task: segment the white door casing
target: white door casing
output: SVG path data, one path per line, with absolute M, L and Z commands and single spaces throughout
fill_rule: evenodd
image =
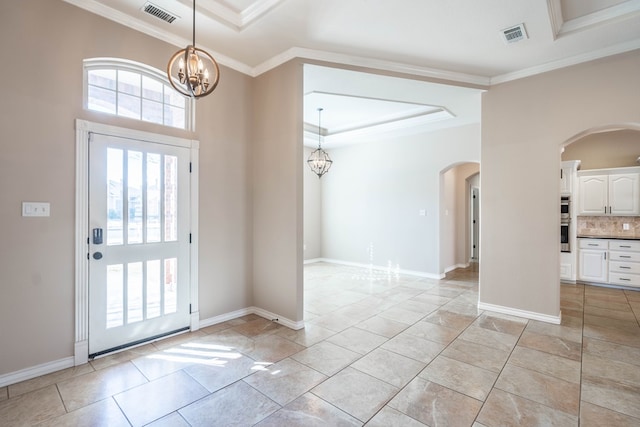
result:
M 161 249 L 161 245 L 132 245 L 128 248 L 123 245 L 107 245 L 108 231 L 99 223 L 107 218 L 90 217 L 88 208 L 89 204 L 90 179 L 89 170 L 90 136 L 99 141 L 95 148 L 106 141 L 117 142 L 120 137 L 130 145 L 135 154 L 144 152 L 144 147 L 154 147 L 171 157 L 177 153 L 187 158 L 193 172 L 181 178 L 187 183 L 183 200 L 189 206 L 181 215 L 187 218 L 180 233 L 187 233 L 187 238 L 182 240 L 184 250 L 185 241 L 188 261 L 178 268 L 188 274 L 186 297 L 180 304 L 187 317 L 177 321 L 195 331 L 199 328 L 197 255 L 198 245 L 198 141 L 189 140 L 76 120 L 76 311 L 75 365 L 86 363 L 91 348 L 92 354 L 103 348 L 110 348 L 110 344 L 101 343 L 90 338 L 96 338 L 95 331 L 89 320 L 90 295 L 89 284 L 94 275 L 104 275 L 107 269 L 106 265 L 117 265 L 116 274 L 122 274 L 126 282 L 128 262 L 111 262 L 117 259 L 124 260 L 134 258 L 132 280 L 141 274 L 145 277 L 147 262 L 152 261 L 154 271 L 158 270 L 158 263 L 153 261 L 167 255 L 181 245 L 176 242 L 167 245 L 175 247 Z M 139 320 L 141 314 L 147 316 L 148 307 L 141 308 L 139 304 L 129 312 L 127 306 L 119 315 L 124 327 L 129 313 L 134 320 Z M 134 341 L 145 334 L 138 331 L 143 322 L 130 322 L 132 331 L 124 335 L 126 340 Z M 162 316 L 151 313 L 156 325 L 169 331 L 173 324 Z M 103 228 L 103 245 L 95 245 L 90 231 L 94 228 Z M 93 253 L 106 251 L 102 260 L 93 259 Z M 98 313 L 97 318 L 107 319 L 105 313 Z M 191 235 L 191 245 L 187 242 L 189 231 Z M 140 278 L 136 289 L 140 292 Z M 163 261 L 159 270 L 164 271 Z M 114 323 L 112 314 L 111 327 L 119 321 Z

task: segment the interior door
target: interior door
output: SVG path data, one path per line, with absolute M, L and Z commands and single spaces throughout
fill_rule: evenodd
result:
M 89 349 L 90 357 L 184 329 L 189 327 L 189 239 L 189 148 L 180 147 L 92 133 L 89 146 L 89 320 Z

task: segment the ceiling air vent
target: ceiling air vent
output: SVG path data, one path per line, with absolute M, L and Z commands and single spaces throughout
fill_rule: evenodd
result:
M 143 5 L 142 11 L 162 20 L 166 22 L 171 23 L 175 21 L 179 17 L 149 2 L 148 2 Z
M 525 29 L 524 24 L 519 24 L 519 25 L 505 29 L 500 32 L 504 42 L 507 43 L 513 43 L 518 42 L 522 40 L 528 39 L 528 37 Z

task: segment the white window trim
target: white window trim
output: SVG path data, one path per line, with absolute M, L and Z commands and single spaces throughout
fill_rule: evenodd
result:
M 199 218 L 198 214 L 199 200 L 199 182 L 198 178 L 199 164 L 199 141 L 128 129 L 76 119 L 76 171 L 75 218 L 75 323 L 74 364 L 77 366 L 88 362 L 89 348 L 88 344 L 89 318 L 88 309 L 89 305 L 88 290 L 89 283 L 88 236 L 89 220 L 88 216 L 89 160 L 89 133 L 97 133 L 120 137 L 131 138 L 156 143 L 189 148 L 192 171 L 190 175 L 190 229 L 192 238 L 190 248 L 190 292 L 191 316 L 190 327 L 191 331 L 199 330 L 198 273 L 198 252 Z
M 99 57 L 97 58 L 88 58 L 83 60 L 83 109 L 94 112 L 96 111 L 88 109 L 88 71 L 96 69 L 113 69 L 134 72 L 153 79 L 171 87 L 171 85 L 166 74 L 160 70 L 145 64 L 130 60 L 118 58 Z M 194 98 L 187 98 L 185 104 L 185 121 L 186 127 L 184 130 L 191 131 L 195 131 L 195 113 L 196 103 Z M 160 125 L 175 129 L 182 129 L 165 125 Z M 153 123 L 141 120 L 137 120 L 147 123 Z M 126 118 L 130 120 L 135 120 L 137 119 Z M 125 118 L 121 116 L 115 116 Z

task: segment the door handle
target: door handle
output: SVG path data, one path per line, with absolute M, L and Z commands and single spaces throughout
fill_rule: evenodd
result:
M 98 245 L 102 244 L 103 242 L 103 229 L 101 228 L 94 228 L 92 231 L 92 238 L 93 244 Z
M 95 260 L 99 260 L 102 259 L 103 255 L 101 252 L 94 252 L 93 257 Z

